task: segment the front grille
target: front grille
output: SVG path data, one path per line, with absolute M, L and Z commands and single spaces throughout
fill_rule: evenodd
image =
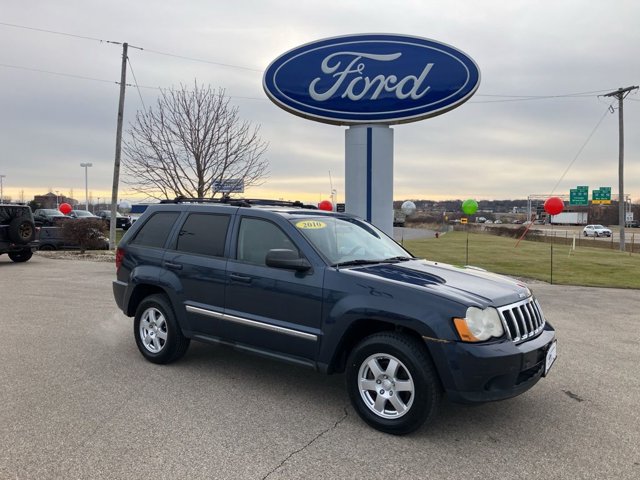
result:
M 514 342 L 522 342 L 537 335 L 543 330 L 545 323 L 545 319 L 542 311 L 537 301 L 533 296 L 525 300 L 498 308 L 499 313 L 505 330 L 510 339 Z

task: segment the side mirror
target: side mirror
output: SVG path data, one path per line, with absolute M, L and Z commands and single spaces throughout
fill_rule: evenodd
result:
M 270 249 L 267 254 L 265 260 L 266 265 L 274 268 L 291 269 L 300 272 L 311 270 L 311 264 L 304 258 L 299 257 L 296 251 L 288 249 Z

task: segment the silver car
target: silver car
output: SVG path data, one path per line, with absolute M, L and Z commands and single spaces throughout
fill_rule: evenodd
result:
M 593 237 L 601 237 L 605 236 L 607 237 L 611 237 L 612 233 L 610 229 L 598 224 L 592 225 L 586 225 L 583 230 L 583 235 L 586 237 L 592 236 Z

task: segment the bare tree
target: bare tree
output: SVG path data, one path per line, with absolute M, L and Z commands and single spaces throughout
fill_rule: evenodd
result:
M 183 84 L 179 90 L 162 90 L 156 106 L 137 113 L 135 122 L 130 127 L 127 140 L 123 141 L 125 181 L 135 191 L 157 199 L 181 196 L 203 198 L 213 197 L 218 193 L 213 182 L 242 178 L 245 187 L 260 185 L 266 177 L 268 164 L 263 158 L 267 145 L 259 136 L 259 128 L 240 119 L 237 107 L 231 107 L 223 89 L 214 92 L 210 87 L 199 86 L 196 82 L 193 90 L 188 90 Z

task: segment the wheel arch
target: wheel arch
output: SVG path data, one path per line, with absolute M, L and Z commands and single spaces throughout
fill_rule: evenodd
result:
M 167 293 L 163 288 L 156 285 L 148 284 L 138 284 L 133 290 L 127 304 L 127 310 L 126 312 L 127 316 L 132 317 L 134 316 L 139 305 L 145 298 L 151 295 L 158 294 L 162 294 L 168 297 L 170 296 Z
M 396 332 L 403 333 L 416 339 L 422 342 L 422 336 L 416 331 L 410 328 L 388 321 L 366 318 L 362 318 L 353 322 L 347 329 L 342 336 L 327 368 L 327 373 L 342 373 L 345 369 L 347 359 L 353 347 L 363 339 L 374 334 L 384 332 Z M 427 347 L 425 349 L 428 355 L 432 356 Z

